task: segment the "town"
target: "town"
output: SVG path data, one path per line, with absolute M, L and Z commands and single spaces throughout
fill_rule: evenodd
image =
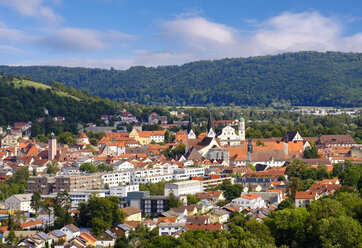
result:
M 167 117 L 154 112 L 148 115 L 148 122 L 141 122 L 129 111 L 123 110 L 114 122 L 114 116 L 104 115 L 99 117 L 102 125 L 90 124 L 84 126 L 78 136 L 74 145 L 67 145 L 59 141 L 54 133 L 40 141 L 30 137 L 35 123 L 27 122 L 18 122 L 1 130 L 0 167 L 0 177 L 2 196 L 0 207 L 0 227 L 2 243 L 20 247 L 40 248 L 45 247 L 122 247 L 121 242 L 136 244 L 143 241 L 136 233 L 152 232 L 161 237 L 167 236 L 176 240 L 185 233 L 195 230 L 202 230 L 206 232 L 232 231 L 231 225 L 241 219 L 262 224 L 276 211 L 291 208 L 304 210 L 320 199 L 326 199 L 338 192 L 352 192 L 360 187 L 361 175 L 362 147 L 350 135 L 326 134 L 315 137 L 304 137 L 297 131 L 286 131 L 282 137 L 258 138 L 246 138 L 246 122 L 241 113 L 237 120 L 213 120 L 210 112 L 207 122 L 195 122 L 188 113 L 173 111 L 171 115 L 177 115 L 181 120 L 169 123 Z M 196 133 L 195 126 L 206 125 L 206 132 Z M 142 130 L 146 126 L 157 125 L 161 130 Z M 54 117 L 55 122 L 65 122 L 65 117 Z M 39 118 L 36 126 L 45 119 Z

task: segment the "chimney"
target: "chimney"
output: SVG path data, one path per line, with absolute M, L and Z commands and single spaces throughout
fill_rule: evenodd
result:
M 288 141 L 285 141 L 283 144 L 283 151 L 285 155 L 288 155 Z

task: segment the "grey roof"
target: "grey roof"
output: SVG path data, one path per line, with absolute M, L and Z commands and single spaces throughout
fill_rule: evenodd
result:
M 130 227 L 122 224 L 120 224 L 116 226 L 122 229 L 122 230 L 126 231 L 132 229 Z
M 51 239 L 47 234 L 43 232 L 40 232 L 36 234 L 37 236 L 46 241 Z
M 60 230 L 53 230 L 52 233 L 54 235 L 57 237 L 60 237 L 66 235 L 65 233 L 64 233 Z
M 117 235 L 116 234 L 111 232 L 110 230 L 107 230 L 104 232 L 113 238 L 116 239 L 117 237 Z

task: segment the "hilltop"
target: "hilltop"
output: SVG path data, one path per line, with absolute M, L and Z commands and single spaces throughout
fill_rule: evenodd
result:
M 66 123 L 71 123 L 82 122 L 80 123 L 95 122 L 103 114 L 113 114 L 118 107 L 116 103 L 111 101 L 89 96 L 84 92 L 66 87 L 58 82 L 53 82 L 51 86 L 13 76 L 2 74 L 0 77 L 0 100 L 1 104 L 0 113 L 0 126 L 5 126 L 11 123 L 27 121 L 34 121 L 38 118 L 43 117 L 43 118 L 60 116 L 65 117 Z M 48 109 L 48 116 L 45 112 L 44 109 Z
M 28 75 L 31 79 L 49 84 L 53 81 L 60 81 L 66 86 L 87 91 L 91 94 L 116 100 L 133 101 L 144 104 L 191 105 L 201 105 L 212 104 L 219 106 L 234 104 L 239 105 L 269 105 L 285 103 L 297 106 L 330 106 L 353 107 L 362 105 L 362 53 L 352 53 L 330 52 L 323 53 L 314 52 L 283 53 L 279 55 L 192 62 L 181 66 L 164 66 L 147 68 L 142 66 L 133 67 L 127 70 L 114 70 L 82 68 L 71 68 L 55 66 L 30 66 L 22 67 L 0 66 L 0 72 L 17 75 Z

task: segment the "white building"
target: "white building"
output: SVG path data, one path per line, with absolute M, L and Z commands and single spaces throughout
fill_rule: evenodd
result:
M 67 225 L 60 229 L 65 235 L 66 233 L 66 241 L 68 241 L 80 235 L 80 229 L 74 225 L 72 224 L 68 224 L 70 225 Z
M 134 169 L 134 165 L 131 163 L 127 161 L 122 161 L 115 163 L 113 166 L 114 170 L 117 171 L 122 171 L 127 170 Z
M 241 206 L 243 209 L 248 208 L 253 209 L 262 208 L 266 206 L 265 202 L 266 201 L 262 200 L 261 196 L 250 193 L 251 194 L 247 194 L 240 197 L 232 200 L 232 202 L 237 204 Z
M 156 183 L 162 181 L 162 180 L 167 181 L 169 181 L 173 179 L 173 175 L 171 174 L 165 175 L 157 175 L 151 176 L 139 177 L 135 177 L 132 182 L 134 184 L 146 184 L 148 182 L 152 183 Z
M 240 138 L 238 134 L 237 135 L 234 128 L 230 126 L 227 126 L 222 129 L 222 132 L 218 137 L 220 141 L 221 146 L 236 146 L 240 145 Z
M 205 174 L 205 168 L 191 167 L 189 168 L 182 168 L 174 169 L 173 172 L 173 179 L 179 180 L 183 180 L 188 179 L 191 177 L 203 177 Z
M 115 171 L 111 172 L 103 173 L 101 177 L 103 185 L 107 184 L 110 187 L 114 187 L 131 182 L 131 173 L 128 171 Z
M 201 181 L 191 180 L 189 181 L 185 181 L 167 184 L 165 186 L 165 196 L 167 196 L 169 195 L 171 191 L 177 196 L 189 194 L 194 194 L 202 192 L 202 183 Z
M 30 212 L 34 212 L 34 210 L 30 207 L 31 201 L 32 193 L 28 194 L 18 194 L 11 196 L 5 200 L 5 209 L 11 210 L 24 211 Z
M 183 230 L 186 224 L 187 223 L 161 223 L 157 226 L 159 226 L 159 235 L 171 235 L 177 232 Z
M 127 193 L 130 192 L 135 192 L 139 191 L 139 185 L 120 185 L 122 186 L 111 187 L 110 190 L 110 196 L 125 197 L 127 197 Z

